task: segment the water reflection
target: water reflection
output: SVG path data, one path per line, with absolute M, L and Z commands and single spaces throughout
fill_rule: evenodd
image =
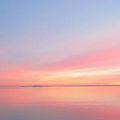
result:
M 1 88 L 0 91 L 0 120 L 120 120 L 120 114 L 119 116 L 120 106 L 120 88 L 118 87 L 66 87 L 68 88 L 63 87 L 59 88 L 55 87 L 54 88 L 50 87 L 52 88 Z

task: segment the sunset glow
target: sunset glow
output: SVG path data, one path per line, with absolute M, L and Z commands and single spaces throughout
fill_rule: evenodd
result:
M 58 1 L 50 2 L 38 1 L 30 2 L 27 0 L 27 2 L 20 1 L 18 2 L 10 2 L 12 3 L 2 1 L 0 5 L 0 9 L 1 13 L 0 20 L 1 18 L 0 27 L 1 31 L 0 36 L 0 85 L 83 85 L 87 84 L 94 85 L 120 85 L 120 33 L 119 35 L 120 27 L 120 13 L 119 15 L 120 7 L 119 9 L 120 2 L 106 1 L 86 1 L 88 2 L 80 1 Z

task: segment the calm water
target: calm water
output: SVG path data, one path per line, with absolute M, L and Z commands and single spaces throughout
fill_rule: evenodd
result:
M 66 87 L 56 88 L 58 87 L 52 88 L 53 87 L 49 88 L 0 88 L 0 120 L 120 120 L 120 87 L 71 87 L 64 88 Z

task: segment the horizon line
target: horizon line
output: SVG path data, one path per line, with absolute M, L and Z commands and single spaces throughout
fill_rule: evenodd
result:
M 120 84 L 116 85 L 112 84 L 114 85 L 110 84 L 112 85 L 106 84 L 104 85 L 0 85 L 0 87 L 102 87 L 107 86 L 105 87 L 114 86 L 120 86 Z

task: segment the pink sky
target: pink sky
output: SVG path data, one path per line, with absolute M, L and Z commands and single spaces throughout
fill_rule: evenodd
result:
M 19 2 L 12 3 L 7 6 L 7 2 L 0 3 L 0 7 L 1 14 L 0 18 L 1 20 L 0 24 L 1 26 L 0 41 L 0 85 L 31 85 L 35 84 L 46 85 L 62 85 L 97 84 L 120 84 L 120 35 L 119 33 L 120 29 L 120 25 L 119 2 L 106 1 L 100 0 L 102 1 L 94 1 L 89 2 L 79 1 L 61 1 L 52 3 L 45 3 L 42 1 L 30 2 L 28 7 L 28 2 L 23 3 Z

